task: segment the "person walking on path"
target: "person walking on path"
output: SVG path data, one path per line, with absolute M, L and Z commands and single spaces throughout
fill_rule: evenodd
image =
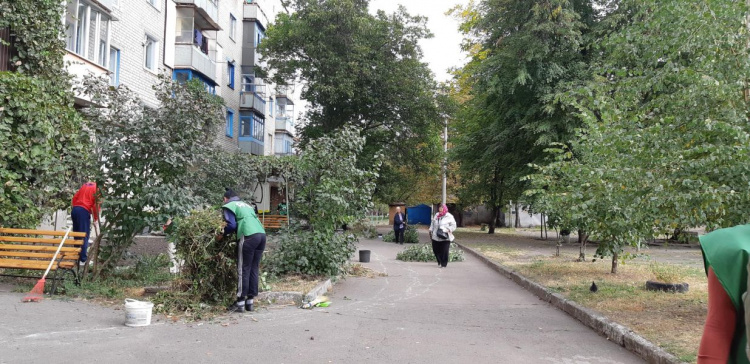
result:
M 457 225 L 453 215 L 449 213 L 446 204 L 441 204 L 439 211 L 432 220 L 429 231 L 432 242 L 432 247 L 439 267 L 445 268 L 448 265 L 450 244 L 454 239 L 453 231 L 455 231 Z
M 100 207 L 97 197 L 97 186 L 95 182 L 90 181 L 83 184 L 81 188 L 76 192 L 72 200 L 72 210 L 71 215 L 74 232 L 83 232 L 87 235 L 83 239 L 83 244 L 79 259 L 79 265 L 85 265 L 88 259 L 87 253 L 89 242 L 92 215 L 95 224 L 98 224 L 98 219 Z M 77 240 L 81 240 L 81 238 L 74 238 Z
M 223 215 L 226 225 L 221 237 L 226 237 L 235 232 L 238 240 L 237 247 L 237 263 L 238 281 L 236 302 L 227 309 L 231 312 L 238 312 L 253 311 L 253 298 L 258 295 L 259 266 L 266 244 L 266 233 L 252 206 L 240 200 L 236 193 L 230 189 L 226 189 L 224 196 Z
M 747 298 L 742 296 L 748 291 L 748 256 L 750 256 L 750 224 L 730 228 L 720 229 L 699 238 L 708 280 L 708 312 L 698 354 L 697 364 L 748 364 L 747 343 L 747 313 L 745 309 L 748 305 Z
M 404 234 L 406 227 L 406 219 L 405 215 L 401 211 L 400 207 L 396 207 L 396 212 L 394 216 L 393 225 L 395 235 L 395 239 L 396 243 L 403 245 L 404 243 Z

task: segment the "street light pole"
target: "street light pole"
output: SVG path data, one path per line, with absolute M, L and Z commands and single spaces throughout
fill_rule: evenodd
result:
M 447 200 L 447 163 L 448 141 L 448 120 L 449 119 L 445 118 L 444 129 L 444 155 L 443 168 L 442 191 L 442 204 L 445 205 Z

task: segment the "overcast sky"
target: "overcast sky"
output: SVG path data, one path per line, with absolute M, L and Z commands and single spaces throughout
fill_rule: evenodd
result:
M 467 56 L 459 49 L 462 37 L 458 30 L 459 22 L 444 13 L 456 5 L 467 5 L 469 0 L 370 0 L 370 10 L 374 13 L 378 8 L 390 13 L 395 11 L 399 4 L 403 4 L 411 15 L 420 15 L 428 17 L 428 27 L 433 34 L 433 38 L 420 42 L 424 54 L 424 58 L 439 81 L 444 81 L 450 79 L 450 75 L 446 72 L 449 68 L 464 65 Z

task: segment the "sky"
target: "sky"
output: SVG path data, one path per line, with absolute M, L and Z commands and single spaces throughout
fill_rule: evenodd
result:
M 435 37 L 420 42 L 423 51 L 424 61 L 428 63 L 438 81 L 445 81 L 451 78 L 447 71 L 450 67 L 461 67 L 466 61 L 466 54 L 459 49 L 462 37 L 458 30 L 459 22 L 451 16 L 445 15 L 446 11 L 457 5 L 467 5 L 470 0 L 370 0 L 370 11 L 374 14 L 379 8 L 389 13 L 395 12 L 400 4 L 405 6 L 410 15 L 420 15 L 428 17 L 428 27 Z

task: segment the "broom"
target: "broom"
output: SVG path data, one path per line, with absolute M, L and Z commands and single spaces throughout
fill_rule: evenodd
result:
M 44 274 L 41 278 L 32 289 L 27 296 L 23 298 L 22 302 L 38 302 L 42 300 L 44 289 L 45 279 L 51 268 L 57 256 L 65 242 L 72 228 L 70 227 L 63 238 L 51 260 L 49 265 Z

